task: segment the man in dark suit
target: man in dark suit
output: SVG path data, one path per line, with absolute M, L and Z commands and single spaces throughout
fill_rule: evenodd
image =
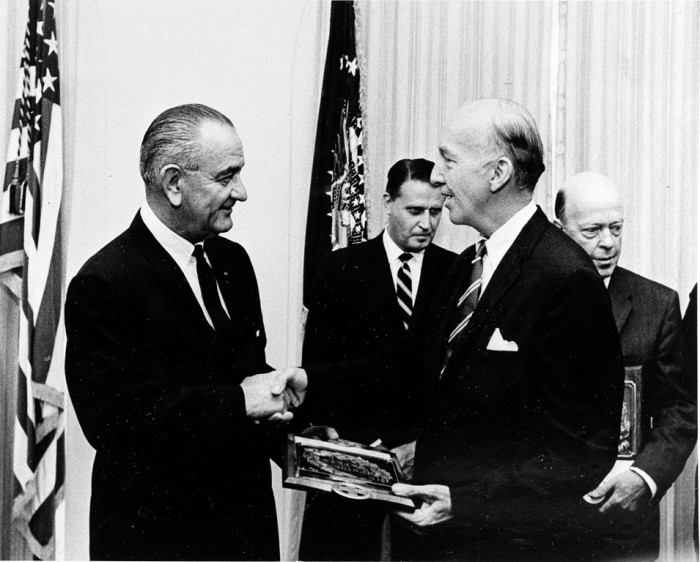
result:
M 91 559 L 196 559 L 271 560 L 280 557 L 265 429 L 254 420 L 272 417 L 287 419 L 285 396 L 271 393 L 269 375 L 249 376 L 270 371 L 264 357 L 266 340 L 255 274 L 244 248 L 217 235 L 230 230 L 232 206 L 248 197 L 239 175 L 244 164 L 242 143 L 228 118 L 209 107 L 194 104 L 171 108 L 157 117 L 146 132 L 141 148 L 141 172 L 146 188 L 146 200 L 128 229 L 87 261 L 70 284 L 66 302 L 67 351 L 66 380 L 81 427 L 96 453 L 93 471 L 90 522 Z
M 371 354 L 402 338 L 411 324 L 422 319 L 456 255 L 432 243 L 442 214 L 444 199 L 438 188 L 429 183 L 434 163 L 424 159 L 404 159 L 395 163 L 388 172 L 384 199 L 388 222 L 383 233 L 368 242 L 331 252 L 320 264 L 311 293 L 304 343 L 303 357 L 305 364 L 337 362 Z M 381 554 L 381 524 L 385 514 L 383 510 L 324 494 L 311 494 L 307 495 L 300 551 L 302 560 L 378 560 Z M 378 441 L 389 447 L 403 446 L 397 450 L 411 465 L 418 413 L 405 410 L 402 419 L 386 413 L 402 410 L 393 404 L 403 396 L 393 391 L 375 395 L 375 408 L 367 409 L 364 416 L 336 410 L 332 402 L 314 400 L 312 393 L 305 404 L 304 416 L 310 423 L 332 426 L 346 439 L 369 445 Z
M 620 255 L 624 218 L 623 201 L 618 188 L 606 177 L 596 173 L 584 172 L 571 177 L 557 194 L 555 209 L 558 225 L 586 250 L 607 285 L 621 343 L 625 367 L 642 366 L 641 447 L 633 460 L 620 460 L 613 471 L 589 495 L 601 501 L 600 511 L 613 519 L 608 537 L 611 556 L 621 559 L 627 557 L 636 560 L 655 560 L 659 550 L 659 501 L 680 474 L 697 438 L 697 417 L 693 381 L 684 363 L 681 311 L 677 292 L 616 265 Z
M 422 325 L 415 325 L 404 342 L 389 352 L 343 364 L 284 370 L 279 376 L 300 392 L 321 393 L 340 407 L 360 408 L 365 399 L 368 379 L 376 380 L 379 371 L 396 391 L 423 389 L 426 414 L 417 440 L 414 484 L 395 484 L 396 493 L 416 499 L 417 511 L 399 515 L 406 523 L 426 534 L 393 542 L 404 545 L 400 556 L 420 560 L 590 559 L 595 551 L 595 512 L 581 497 L 601 480 L 615 462 L 623 378 L 619 344 L 605 286 L 584 251 L 551 224 L 532 201 L 533 188 L 544 169 L 542 144 L 534 120 L 524 108 L 508 100 L 481 100 L 461 107 L 440 143 L 440 157 L 431 180 L 440 185 L 453 223 L 474 226 L 487 241 L 467 249 L 454 263 Z

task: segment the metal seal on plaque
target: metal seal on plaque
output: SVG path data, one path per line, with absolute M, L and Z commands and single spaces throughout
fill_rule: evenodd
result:
M 341 482 L 333 485 L 331 489 L 334 492 L 342 496 L 350 499 L 361 500 L 369 499 L 371 495 L 370 491 L 363 487 L 355 484 L 345 482 Z

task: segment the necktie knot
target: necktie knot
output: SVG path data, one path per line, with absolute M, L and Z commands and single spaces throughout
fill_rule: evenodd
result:
M 475 260 L 482 259 L 487 252 L 486 239 L 482 238 L 476 243 L 475 254 Z
M 196 260 L 204 259 L 205 257 L 203 246 L 202 244 L 196 244 L 193 251 L 192 255 L 194 256 Z
M 404 264 L 406 264 L 408 261 L 412 259 L 413 255 L 414 254 L 408 253 L 404 253 L 399 256 L 399 260 Z

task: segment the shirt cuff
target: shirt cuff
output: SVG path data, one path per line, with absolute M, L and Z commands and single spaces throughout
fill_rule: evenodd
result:
M 651 499 L 654 499 L 658 489 L 656 484 L 654 481 L 646 472 L 639 468 L 632 466 L 634 467 L 630 467 L 630 470 L 636 473 L 644 479 L 649 488 L 651 492 Z

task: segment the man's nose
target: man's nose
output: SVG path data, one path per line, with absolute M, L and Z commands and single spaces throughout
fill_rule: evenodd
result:
M 231 183 L 231 192 L 230 196 L 234 199 L 238 201 L 243 202 L 247 200 L 247 192 L 245 187 L 243 183 L 240 178 L 235 178 Z
M 431 173 L 430 180 L 431 183 L 437 186 L 441 186 L 445 183 L 443 175 L 441 170 L 438 164 L 435 164 Z
M 422 229 L 427 231 L 430 227 L 430 215 L 428 210 L 420 215 L 419 216 L 418 226 Z
M 614 239 L 610 229 L 606 228 L 600 230 L 599 246 L 608 249 L 614 247 Z

